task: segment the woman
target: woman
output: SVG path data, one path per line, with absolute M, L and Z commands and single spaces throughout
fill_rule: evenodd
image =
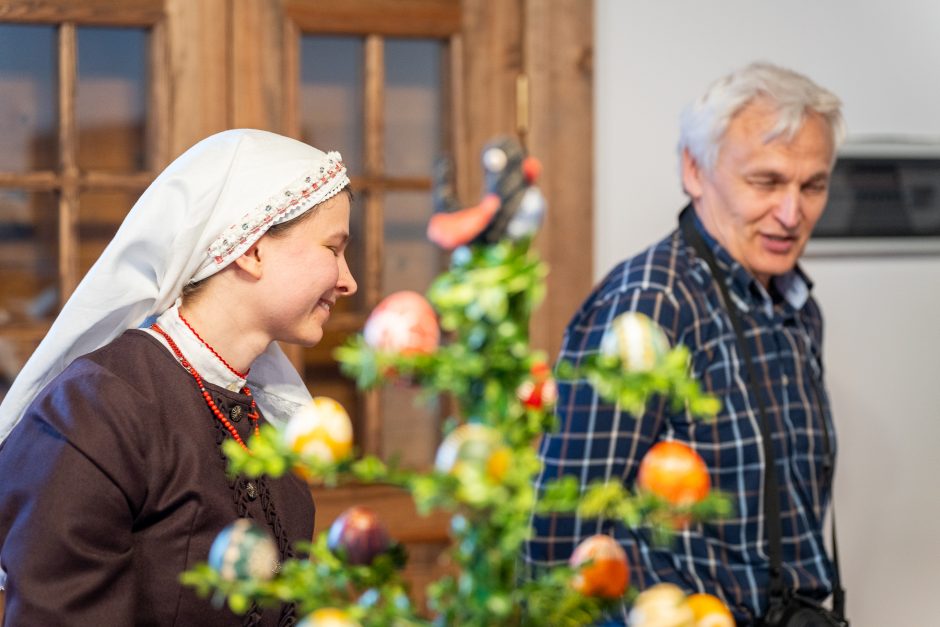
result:
M 283 559 L 292 555 L 291 543 L 312 538 L 314 509 L 307 487 L 297 479 L 228 480 L 219 445 L 230 438 L 244 444 L 263 422 L 281 423 L 311 396 L 275 341 L 316 345 L 336 299 L 354 294 L 357 288 L 344 257 L 349 229 L 348 176 L 338 153 L 327 154 L 294 140 L 254 129 L 220 132 L 196 145 L 171 164 L 141 197 L 104 253 L 75 291 L 0 407 L 0 523 L 0 565 L 6 573 L 6 625 L 292 625 L 293 608 L 274 608 L 240 617 L 214 607 L 177 582 L 180 573 L 205 559 L 217 533 L 237 517 L 250 517 L 271 532 Z

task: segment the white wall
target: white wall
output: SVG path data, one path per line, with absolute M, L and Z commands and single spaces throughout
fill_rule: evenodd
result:
M 660 238 L 675 225 L 675 216 L 685 201 L 677 182 L 675 149 L 678 114 L 685 103 L 699 95 L 714 78 L 753 60 L 768 60 L 803 72 L 843 97 L 850 135 L 895 134 L 940 137 L 940 2 L 929 0 L 858 1 L 846 0 L 792 0 L 778 3 L 747 0 L 596 0 L 596 190 L 595 273 L 598 280 L 619 260 Z M 816 294 L 827 316 L 825 344 L 828 379 L 841 446 L 836 491 L 842 561 L 853 627 L 940 625 L 937 601 L 940 564 L 940 379 L 940 294 L 940 256 L 870 258 L 861 255 L 847 258 L 808 258 L 803 265 L 816 282 Z

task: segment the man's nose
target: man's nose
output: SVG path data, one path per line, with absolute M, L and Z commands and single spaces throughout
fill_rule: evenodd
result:
M 780 223 L 787 229 L 794 229 L 799 225 L 801 218 L 801 191 L 798 186 L 788 186 L 785 190 L 775 212 L 775 216 Z

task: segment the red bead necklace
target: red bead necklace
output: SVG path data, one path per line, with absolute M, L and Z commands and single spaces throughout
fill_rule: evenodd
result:
M 193 376 L 202 395 L 212 413 L 223 425 L 233 437 L 246 451 L 251 452 L 236 429 L 228 419 L 219 409 L 204 385 L 202 378 L 191 364 L 185 358 L 173 339 L 160 327 L 154 323 L 150 328 L 159 334 L 166 340 L 174 354 L 184 368 Z M 255 436 L 259 433 L 258 415 L 255 401 L 247 384 L 241 392 L 250 398 L 250 408 L 247 415 L 253 424 Z
M 247 379 L 248 372 L 242 373 L 235 369 L 223 358 L 217 353 L 213 347 L 208 344 L 188 322 L 183 316 L 181 311 L 177 311 L 178 315 L 180 319 L 184 324 L 207 349 L 234 375 L 241 379 Z

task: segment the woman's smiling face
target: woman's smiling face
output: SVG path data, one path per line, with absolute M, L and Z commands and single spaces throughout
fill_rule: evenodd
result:
M 267 301 L 261 307 L 264 325 L 271 339 L 308 346 L 316 345 L 323 338 L 323 326 L 329 318 L 332 307 L 340 297 L 350 296 L 356 292 L 357 284 L 350 271 L 345 256 L 349 235 L 350 200 L 348 194 L 340 193 L 313 209 L 312 216 L 299 218 L 301 222 L 277 236 L 266 235 L 259 241 L 263 267 L 258 293 Z

